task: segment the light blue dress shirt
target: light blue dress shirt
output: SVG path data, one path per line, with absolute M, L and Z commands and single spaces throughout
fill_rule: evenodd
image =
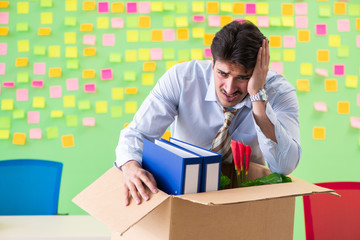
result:
M 135 115 L 133 120 L 126 128 L 121 131 L 116 153 L 115 166 L 119 167 L 131 160 L 137 160 L 141 165 L 143 141 L 143 137 L 150 140 L 161 137 L 171 124 L 171 137 L 179 139 L 204 148 L 209 149 L 216 134 L 224 122 L 224 114 L 216 95 L 212 65 L 210 60 L 193 60 L 193 61 L 177 64 L 170 69 L 160 78 Z M 298 112 L 299 108 L 295 89 L 283 76 L 269 69 L 266 80 L 265 87 L 268 97 L 268 102 L 266 106 L 266 114 L 275 127 L 276 143 L 270 139 L 266 138 L 255 121 L 252 112 L 252 104 L 248 96 L 234 107 L 240 109 L 230 124 L 229 131 L 232 139 L 239 140 L 252 148 L 251 161 L 265 165 L 265 161 L 271 171 L 286 174 L 291 173 L 296 167 L 301 156 L 300 137 L 299 131 Z

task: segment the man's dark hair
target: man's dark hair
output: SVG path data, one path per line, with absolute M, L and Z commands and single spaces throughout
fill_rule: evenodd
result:
M 255 25 L 251 22 L 247 20 L 242 20 L 240 21 L 234 21 L 230 23 L 223 27 L 220 31 L 216 33 L 211 45 L 211 50 L 214 62 L 217 60 L 224 61 L 229 61 L 236 64 L 240 64 L 244 66 L 247 71 L 254 68 L 256 63 L 257 55 L 263 39 L 266 38 Z

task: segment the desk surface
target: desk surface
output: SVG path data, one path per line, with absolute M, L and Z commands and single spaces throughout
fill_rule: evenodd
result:
M 45 239 L 68 240 L 109 240 L 111 235 L 111 230 L 103 224 L 91 216 L 61 215 L 57 215 L 53 216 L 0 216 L 0 240 L 18 240 L 22 239 L 31 240 Z

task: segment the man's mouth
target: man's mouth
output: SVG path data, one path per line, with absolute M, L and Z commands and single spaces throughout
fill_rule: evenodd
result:
M 226 90 L 221 89 L 222 94 L 223 94 L 228 102 L 231 102 L 235 100 L 240 94 L 240 93 L 241 92 L 237 91 L 231 94 L 228 94 L 224 91 Z

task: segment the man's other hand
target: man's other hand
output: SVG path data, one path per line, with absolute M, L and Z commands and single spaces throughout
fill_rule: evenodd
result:
M 136 204 L 141 204 L 141 198 L 145 200 L 149 200 L 149 196 L 146 191 L 145 187 L 149 188 L 153 193 L 157 193 L 156 181 L 155 180 L 151 173 L 143 169 L 137 161 L 129 161 L 120 168 L 123 172 L 124 187 L 124 191 L 125 205 L 128 206 L 130 202 L 130 196 L 135 200 Z

